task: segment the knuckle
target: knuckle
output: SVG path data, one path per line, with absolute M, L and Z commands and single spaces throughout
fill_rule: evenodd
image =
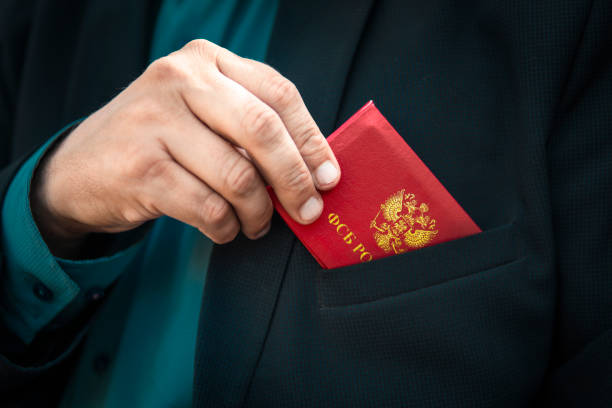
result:
M 185 48 L 205 49 L 209 49 L 208 48 L 211 44 L 208 40 L 202 39 L 194 39 L 186 43 Z
M 231 241 L 237 236 L 240 231 L 240 227 L 238 223 L 234 222 L 235 223 L 232 223 L 231 227 L 227 229 L 227 231 L 223 233 L 224 239 L 224 243 L 230 242 Z
M 244 115 L 242 121 L 242 127 L 246 134 L 259 146 L 268 146 L 276 141 L 280 133 L 280 127 L 279 120 L 274 112 L 258 101 L 254 101 L 248 103 L 244 111 Z
M 246 159 L 239 155 L 235 155 L 235 157 L 227 162 L 228 169 L 225 173 L 225 187 L 231 194 L 242 197 L 249 195 L 258 186 L 258 174 L 256 170 Z
M 131 207 L 127 207 L 120 210 L 120 215 L 123 221 L 129 225 L 135 225 L 140 223 L 144 221 L 148 218 L 146 215 L 142 214 L 142 212 L 135 208 Z
M 259 208 L 255 215 L 256 215 L 256 223 L 255 227 L 256 231 L 254 232 L 260 232 L 263 228 L 267 226 L 271 219 L 273 214 L 273 208 L 272 204 L 268 200 L 267 204 Z
M 258 216 L 262 223 L 261 226 L 265 226 L 269 222 L 273 215 L 274 209 L 271 200 L 267 199 L 265 205 L 261 207 L 261 212 Z
M 192 52 L 198 56 L 207 59 L 213 59 L 216 54 L 217 46 L 211 42 L 207 40 L 203 39 L 195 39 L 188 42 L 183 48 Z
M 240 230 L 240 226 L 236 220 L 230 220 L 220 227 L 216 227 L 206 226 L 198 229 L 203 233 L 209 237 L 212 241 L 218 244 L 223 244 L 227 243 L 231 241 L 236 237 Z
M 326 156 L 329 148 L 327 142 L 321 135 L 317 128 L 310 127 L 302 132 L 302 137 L 299 138 L 300 142 L 297 146 L 302 156 L 306 159 L 312 159 L 321 156 Z
M 154 61 L 147 70 L 150 76 L 152 76 L 154 81 L 165 82 L 181 81 L 186 79 L 187 75 L 186 71 L 182 65 L 176 61 L 176 59 L 171 56 L 165 56 Z
M 233 238 L 231 239 L 226 238 L 228 237 L 222 237 L 215 234 L 210 234 L 210 239 L 216 244 L 220 244 L 218 245 L 225 244 L 231 242 Z
M 282 184 L 285 189 L 295 194 L 301 194 L 306 192 L 310 190 L 313 184 L 311 175 L 308 169 L 304 166 L 300 164 L 293 167 L 286 172 L 282 174 L 281 179 Z
M 230 242 L 236 237 L 239 232 L 239 225 L 235 224 L 230 228 L 225 231 L 216 231 L 208 235 L 212 241 L 217 244 L 225 244 Z
M 247 222 L 243 222 L 243 229 L 246 235 L 253 237 L 262 231 L 269 223 L 272 217 L 273 213 L 273 207 L 270 202 L 269 204 L 262 205 L 252 209 L 249 215 Z
M 279 74 L 273 74 L 270 80 L 268 86 L 271 104 L 280 108 L 284 109 L 288 107 L 297 100 L 299 93 L 295 85 L 287 79 Z
M 202 205 L 202 217 L 205 223 L 215 230 L 222 228 L 226 223 L 230 221 L 231 212 L 232 212 L 230 205 L 225 200 L 218 196 L 210 194 Z

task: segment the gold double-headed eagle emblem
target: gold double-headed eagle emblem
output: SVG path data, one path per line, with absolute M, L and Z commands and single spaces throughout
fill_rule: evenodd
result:
M 436 220 L 425 214 L 429 211 L 429 206 L 425 203 L 418 203 L 414 194 L 405 192 L 404 188 L 387 198 L 370 224 L 370 228 L 374 229 L 374 238 L 378 246 L 387 253 L 393 250 L 396 255 L 411 249 L 422 248 L 434 239 L 438 233 L 436 226 Z M 381 214 L 384 219 L 380 224 L 379 219 Z

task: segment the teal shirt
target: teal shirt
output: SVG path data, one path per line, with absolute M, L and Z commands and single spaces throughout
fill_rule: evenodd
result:
M 191 403 L 196 332 L 201 298 L 212 242 L 195 229 L 166 217 L 157 220 L 145 238 L 133 246 L 110 257 L 81 261 L 59 259 L 49 252 L 33 220 L 29 204 L 29 185 L 35 167 L 55 135 L 23 164 L 9 187 L 2 210 L 2 236 L 6 259 L 6 267 L 0 297 L 0 319 L 27 344 L 38 332 L 68 320 L 91 300 L 91 293 L 100 293 L 112 284 L 118 282 L 91 323 L 81 357 L 62 400 L 62 407 L 189 407 Z M 264 60 L 277 8 L 277 0 L 227 1 L 195 0 L 163 0 L 158 16 L 150 52 L 151 61 L 178 49 L 193 38 L 205 38 L 245 57 Z

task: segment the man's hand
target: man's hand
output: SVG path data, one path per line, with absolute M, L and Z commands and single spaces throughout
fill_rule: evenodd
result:
M 268 232 L 273 206 L 265 188 L 266 182 L 272 186 L 284 207 L 297 222 L 308 224 L 318 218 L 322 210 L 322 200 L 317 190 L 329 189 L 337 184 L 340 174 L 338 164 L 330 148 L 306 108 L 299 93 L 293 84 L 267 65 L 243 58 L 204 40 L 194 40 L 180 50 L 152 63 L 142 75 L 120 94 L 78 126 L 43 163 L 36 176 L 32 196 L 32 205 L 37 223 L 44 236 L 67 240 L 78 240 L 90 232 L 120 232 L 134 228 L 149 220 L 166 215 L 194 226 L 217 243 L 230 242 L 241 229 L 248 238 L 255 239 Z

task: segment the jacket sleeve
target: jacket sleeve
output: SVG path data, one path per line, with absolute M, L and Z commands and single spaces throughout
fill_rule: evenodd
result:
M 79 356 L 76 352 L 99 303 L 85 300 L 89 288 L 103 289 L 111 287 L 113 282 L 135 256 L 138 245 L 148 230 L 149 224 L 131 232 L 94 239 L 87 245 L 97 247 L 90 253 L 103 254 L 99 259 L 84 261 L 63 260 L 53 257 L 38 232 L 29 210 L 29 184 L 37 162 L 54 140 L 60 141 L 72 128 L 67 128 L 42 146 L 34 146 L 31 152 L 20 158 L 12 158 L 14 108 L 18 102 L 21 66 L 26 54 L 30 20 L 36 4 L 35 0 L 13 0 L 0 3 L 0 298 L 0 401 L 2 406 L 23 406 L 29 395 L 42 394 L 52 402 L 61 392 L 73 360 Z
M 26 384 L 32 388 L 29 380 L 54 371 L 71 355 L 85 333 L 96 306 L 102 299 L 104 294 L 137 257 L 143 240 L 139 240 L 123 249 L 119 249 L 107 256 L 79 261 L 56 258 L 50 252 L 38 230 L 30 210 L 29 187 L 38 162 L 54 142 L 70 131 L 71 125 L 48 141 L 22 164 L 9 186 L 2 207 L 0 226 L 3 262 L 0 277 L 0 334 L 3 341 L 0 346 L 0 390 L 13 391 Z M 110 240 L 114 242 L 126 242 L 122 237 Z
M 612 406 L 612 243 L 611 239 L 612 227 L 612 24 L 612 3 L 607 0 L 595 0 L 579 47 L 574 57 L 574 62 L 558 112 L 559 121 L 549 140 L 548 147 L 550 193 L 554 230 L 557 266 L 557 317 L 554 349 L 555 356 L 551 363 L 551 374 L 547 381 L 545 395 L 547 406 Z
M 30 187 L 37 164 L 44 157 L 46 152 L 57 138 L 69 132 L 74 125 L 70 125 L 52 138 L 39 149 L 22 165 L 9 187 L 2 207 L 1 240 L 5 259 L 3 275 L 0 279 L 0 318 L 9 330 L 16 334 L 24 344 L 30 344 L 36 335 L 43 330 L 52 330 L 54 325 L 61 326 L 63 322 L 69 321 L 86 307 L 87 303 L 100 301 L 103 294 L 136 257 L 142 240 L 124 249 L 115 251 L 111 255 L 82 260 L 70 260 L 54 257 L 48 248 L 37 227 L 30 209 Z

